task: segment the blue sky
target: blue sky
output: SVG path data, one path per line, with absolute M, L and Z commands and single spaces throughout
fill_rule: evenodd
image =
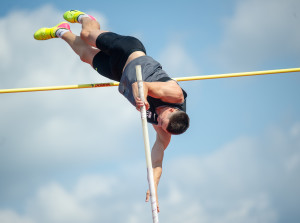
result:
M 113 222 L 151 222 L 150 204 L 143 203 L 147 186 L 145 158 L 139 113 L 118 93 L 117 88 L 92 89 L 1 95 L 0 128 L 0 222 L 10 223 Z M 80 60 L 62 40 L 37 41 L 32 38 L 33 33 L 42 26 L 51 26 L 61 22 L 64 11 L 71 9 L 79 9 L 95 16 L 104 28 L 125 35 L 134 35 L 142 40 L 149 55 L 158 60 L 171 77 L 192 76 L 225 73 L 300 67 L 300 29 L 300 3 L 296 0 L 255 0 L 217 1 L 83 1 L 76 3 L 72 1 L 7 1 L 0 6 L 0 27 L 2 31 L 0 38 L 0 89 L 104 82 L 108 82 Z M 299 191 L 300 151 L 300 73 L 186 82 L 180 84 L 188 92 L 188 110 L 191 120 L 191 126 L 187 133 L 174 137 L 165 154 L 163 174 L 159 187 L 160 215 L 161 222 L 260 222 L 275 223 L 299 221 L 300 195 Z M 71 24 L 72 32 L 79 34 L 81 25 Z M 155 141 L 155 133 L 150 129 L 150 143 Z

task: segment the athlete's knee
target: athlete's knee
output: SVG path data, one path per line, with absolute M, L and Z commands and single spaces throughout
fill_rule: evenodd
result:
M 80 34 L 81 39 L 85 40 L 89 38 L 91 31 L 87 29 L 83 29 Z
M 96 47 L 96 41 L 98 37 L 101 33 L 101 31 L 99 30 L 82 30 L 80 35 L 81 39 L 87 43 L 87 44 L 91 46 Z
M 94 33 L 96 31 L 100 31 L 100 25 L 97 21 L 89 19 L 87 23 L 86 22 L 82 29 L 81 34 L 81 38 L 89 38 L 93 32 Z

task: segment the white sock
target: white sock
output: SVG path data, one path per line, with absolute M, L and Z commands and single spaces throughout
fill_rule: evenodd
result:
M 62 38 L 62 37 L 66 32 L 70 32 L 70 30 L 69 29 L 61 28 L 57 30 L 55 34 L 56 34 L 57 37 Z
M 77 20 L 80 24 L 81 23 L 81 19 L 85 17 L 90 17 L 86 14 L 82 14 L 78 16 Z

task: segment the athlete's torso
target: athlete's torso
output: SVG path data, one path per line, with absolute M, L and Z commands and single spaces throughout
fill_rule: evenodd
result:
M 174 81 L 166 73 L 162 68 L 160 64 L 152 58 L 148 56 L 138 56 L 136 53 L 132 58 L 128 59 L 130 60 L 125 67 L 120 82 L 119 88 L 119 92 L 125 96 L 133 106 L 136 106 L 134 96 L 133 98 L 132 85 L 136 80 L 136 76 L 135 65 L 141 65 L 142 71 L 142 75 L 143 81 L 148 82 L 159 82 Z M 166 106 L 178 108 L 180 110 L 185 111 L 186 105 L 186 98 L 187 94 L 183 91 L 184 96 L 185 100 L 182 104 L 176 104 L 164 102 L 159 99 L 148 96 L 147 99 L 150 105 L 147 116 L 150 123 L 157 124 L 157 117 L 156 108 L 162 106 Z

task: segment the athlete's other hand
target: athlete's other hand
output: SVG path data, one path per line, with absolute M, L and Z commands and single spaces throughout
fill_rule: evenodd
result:
M 148 189 L 146 193 L 146 198 L 145 202 L 148 202 L 150 198 L 150 192 Z M 157 212 L 160 212 L 158 200 L 157 194 L 156 196 L 156 200 L 157 208 Z
M 146 106 L 146 110 L 148 110 L 150 106 L 147 100 L 148 90 L 148 88 L 144 81 L 143 83 L 144 95 L 144 100 L 143 100 L 139 97 L 138 86 L 137 82 L 136 82 L 132 84 L 133 95 L 136 103 L 136 108 L 139 112 L 141 109 L 141 107 L 145 105 Z
M 138 96 L 136 99 L 135 97 L 136 104 L 136 108 L 139 112 L 141 110 L 142 106 L 146 105 L 144 106 L 146 106 L 146 110 L 150 109 L 149 108 L 149 103 L 146 101 L 142 101 Z

